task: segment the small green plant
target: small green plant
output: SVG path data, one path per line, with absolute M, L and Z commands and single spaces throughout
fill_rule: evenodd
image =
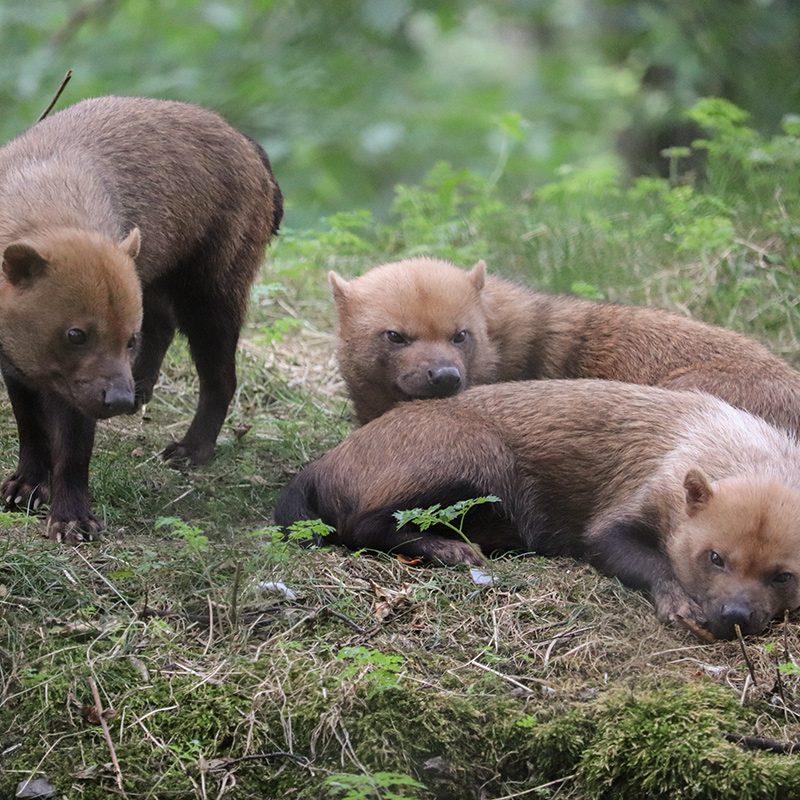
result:
M 418 795 L 405 793 L 409 789 L 427 789 L 424 785 L 410 776 L 401 773 L 389 772 L 376 772 L 369 774 L 336 773 L 327 777 L 323 784 L 328 797 L 340 800 L 410 800 Z
M 416 525 L 422 532 L 436 525 L 442 525 L 450 530 L 466 541 L 468 540 L 463 531 L 466 516 L 474 507 L 488 503 L 498 503 L 501 499 L 493 495 L 489 495 L 480 497 L 462 500 L 443 509 L 439 503 L 424 509 L 418 508 L 393 512 L 393 516 L 396 520 L 398 529 L 407 524 Z
M 348 680 L 360 674 L 367 689 L 367 696 L 371 697 L 391 689 L 399 688 L 400 674 L 405 665 L 404 659 L 399 655 L 386 653 L 362 645 L 343 647 L 337 654 L 337 658 L 348 663 L 341 674 L 342 680 Z
M 790 676 L 795 676 L 800 675 L 800 665 L 792 661 L 786 660 L 780 661 L 777 654 L 777 647 L 775 642 L 769 642 L 764 645 L 764 652 L 773 656 L 776 668 L 781 675 Z
M 0 528 L 12 528 L 15 526 L 28 524 L 32 519 L 27 513 L 21 512 L 14 512 L 0 511 Z
M 310 520 L 299 520 L 284 528 L 275 525 L 266 527 L 253 531 L 251 535 L 255 537 L 264 537 L 272 544 L 292 543 L 296 544 L 311 543 L 315 537 L 325 537 L 334 532 L 335 528 L 323 522 L 319 518 Z
M 189 525 L 189 524 L 177 517 L 159 517 L 155 520 L 154 527 L 157 530 L 163 528 L 169 528 L 171 532 L 184 541 L 184 549 L 188 552 L 196 554 L 206 552 L 209 548 L 209 542 L 208 537 L 204 535 L 201 528 Z

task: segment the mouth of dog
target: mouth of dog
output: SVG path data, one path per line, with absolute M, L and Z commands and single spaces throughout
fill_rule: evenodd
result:
M 419 390 L 411 393 L 400 387 L 397 383 L 393 384 L 393 391 L 396 400 L 403 402 L 407 401 L 433 399 L 438 399 L 455 396 L 463 391 L 467 388 L 465 382 L 462 381 L 458 386 L 445 388 L 432 385 L 426 386 L 423 390 Z

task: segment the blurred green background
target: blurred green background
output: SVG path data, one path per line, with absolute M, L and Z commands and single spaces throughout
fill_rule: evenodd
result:
M 35 121 L 69 67 L 76 72 L 58 107 L 88 96 L 112 93 L 177 98 L 213 107 L 266 146 L 288 200 L 287 224 L 296 228 L 336 211 L 369 206 L 380 216 L 388 208 L 396 182 L 416 183 L 441 159 L 498 183 L 501 192 L 520 197 L 564 164 L 588 166 L 616 159 L 631 173 L 663 172 L 667 164 L 658 151 L 671 144 L 687 144 L 698 132 L 680 116 L 699 96 L 723 96 L 751 113 L 751 125 L 767 135 L 777 130 L 784 113 L 800 110 L 800 4 L 795 0 L 706 0 L 694 3 L 663 0 L 320 0 L 312 3 L 287 0 L 4 0 L 0 8 L 0 136 L 4 142 Z

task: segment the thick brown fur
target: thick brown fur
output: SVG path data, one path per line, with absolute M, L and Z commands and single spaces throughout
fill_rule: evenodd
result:
M 739 334 L 656 309 L 598 303 L 574 297 L 541 294 L 488 274 L 485 279 L 482 261 L 469 272 L 437 259 L 415 259 L 382 265 L 349 282 L 332 272 L 330 277 L 339 317 L 339 363 L 360 423 L 374 419 L 402 400 L 434 396 L 428 377 L 432 365 L 453 367 L 461 374 L 438 395 L 451 394 L 474 385 L 512 380 L 596 378 L 679 389 L 701 389 L 792 431 L 800 433 L 800 373 L 759 344 Z M 452 339 L 462 330 L 467 334 L 457 345 Z M 389 341 L 386 331 L 394 331 L 401 339 Z
M 475 388 L 450 398 L 406 403 L 352 433 L 342 444 L 306 468 L 293 479 L 279 498 L 274 518 L 282 526 L 304 518 L 320 518 L 337 529 L 330 540 L 354 548 L 371 548 L 449 563 L 482 563 L 484 552 L 507 549 L 577 556 L 651 595 L 661 620 L 683 620 L 692 625 L 705 625 L 717 637 L 732 637 L 735 623 L 746 633 L 759 633 L 773 616 L 800 605 L 800 446 L 794 436 L 704 393 L 670 391 L 609 381 L 575 380 L 507 383 Z M 502 499 L 490 512 L 467 516 L 466 534 L 481 550 L 442 531 L 397 530 L 392 512 L 492 494 Z
M 102 527 L 89 508 L 88 471 L 96 419 L 128 411 L 150 399 L 165 353 L 177 328 L 186 334 L 200 380 L 198 410 L 184 438 L 167 446 L 165 458 L 199 464 L 209 460 L 235 388 L 235 350 L 248 302 L 249 289 L 282 216 L 282 197 L 262 148 L 207 109 L 182 103 L 138 98 L 106 97 L 84 101 L 44 120 L 0 149 L 0 253 L 4 257 L 0 285 L 0 360 L 21 435 L 19 468 L 3 483 L 2 496 L 8 506 L 33 507 L 50 499 L 48 527 L 53 537 L 72 541 L 89 538 Z

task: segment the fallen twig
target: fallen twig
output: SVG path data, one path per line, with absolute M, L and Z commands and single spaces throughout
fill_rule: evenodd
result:
M 725 733 L 724 738 L 728 741 L 739 745 L 746 750 L 760 750 L 783 754 L 791 754 L 800 751 L 800 742 L 787 742 L 760 737 L 744 735 L 735 733 Z
M 88 682 L 94 699 L 98 720 L 103 732 L 103 735 L 109 750 L 115 774 L 117 785 L 123 796 L 127 796 L 124 789 L 121 768 L 117 756 L 106 717 L 104 711 L 96 682 L 92 677 L 88 677 Z
M 752 680 L 753 686 L 757 685 L 754 666 L 747 652 L 740 626 L 737 623 L 734 627 L 740 646 Z
M 235 570 L 231 592 L 230 613 L 231 626 L 235 628 L 237 623 L 238 613 L 238 601 L 239 589 L 242 571 L 242 567 L 241 562 L 237 562 L 235 566 Z

